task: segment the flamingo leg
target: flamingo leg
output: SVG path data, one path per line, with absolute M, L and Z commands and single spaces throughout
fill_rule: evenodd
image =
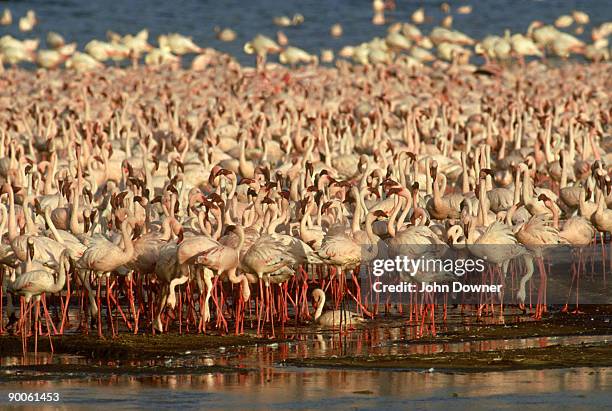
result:
M 210 322 L 210 309 L 209 302 L 212 295 L 213 285 L 212 279 L 213 275 L 212 271 L 207 268 L 205 268 L 203 273 L 204 277 L 204 281 L 206 290 L 206 295 L 205 295 L 203 307 L 201 307 L 201 311 L 203 311 L 202 315 L 203 319 L 204 330 L 205 332 L 206 323 Z
M 579 260 L 577 269 L 575 275 L 576 273 L 576 303 L 574 311 L 571 313 L 576 314 L 582 314 L 583 312 L 579 310 L 579 283 L 581 271 L 581 267 L 583 263 L 583 252 L 582 248 L 579 252 Z
M 0 335 L 4 334 L 3 319 L 3 299 L 4 279 L 4 273 L 5 271 L 3 267 L 0 270 Z
M 111 333 L 111 335 L 114 339 L 115 335 L 115 329 L 113 321 L 113 317 L 111 299 L 111 293 L 112 291 L 110 281 L 110 277 L 106 277 L 106 288 L 107 316 L 108 314 L 107 322 L 110 327 Z
M 85 270 L 78 270 L 77 273 L 82 285 L 87 293 L 88 298 L 89 302 L 89 313 L 91 317 L 92 321 L 98 315 L 99 309 L 99 305 L 100 301 L 97 299 L 91 286 L 90 276 L 90 272 Z
M 101 277 L 98 277 L 97 282 L 97 291 L 96 296 L 97 300 L 98 312 L 98 319 L 97 321 L 98 335 L 100 338 L 103 337 L 102 326 L 101 309 Z
M 38 297 L 37 299 L 36 297 L 35 310 L 35 357 L 37 356 L 38 348 L 38 341 L 39 325 L 39 321 L 40 301 L 40 297 Z
M 53 322 L 51 319 L 46 303 L 46 297 L 43 293 L 42 300 L 43 310 L 45 314 L 45 319 L 47 320 L 48 334 L 51 334 L 51 330 L 52 328 L 54 334 L 57 336 L 58 332 Z M 51 328 L 49 328 L 50 324 Z
M 66 275 L 66 290 L 67 288 L 65 300 L 64 307 L 61 320 L 59 332 L 61 334 L 63 334 L 64 327 L 68 313 L 68 308 L 70 300 L 71 295 L 70 282 L 70 275 Z
M 134 278 L 133 280 L 133 275 L 130 275 L 128 281 L 129 281 L 128 286 L 128 292 L 130 303 L 130 308 L 133 320 L 134 320 L 134 331 L 133 329 L 134 334 L 138 334 L 138 313 L 136 312 L 134 299 L 133 286 Z M 129 325 L 128 328 L 132 328 Z M 122 311 L 122 315 L 123 317 L 123 313 Z M 127 320 L 125 320 L 126 322 L 127 324 Z
M 259 277 L 259 294 L 258 298 L 260 302 L 258 309 L 257 318 L 258 319 L 257 326 L 257 336 L 261 336 L 261 325 L 264 307 L 263 281 L 263 279 Z
M 20 327 L 19 325 L 20 332 L 22 336 L 22 349 L 24 358 L 27 352 L 27 337 L 26 322 L 26 318 L 24 304 L 24 297 L 21 297 L 20 300 Z
M 168 292 L 166 287 L 164 286 L 161 290 L 159 301 L 157 309 L 157 314 L 155 318 L 154 325 L 154 332 L 157 331 L 161 333 L 165 331 L 161 320 L 161 316 L 163 311 L 166 306 L 166 302 L 168 297 Z

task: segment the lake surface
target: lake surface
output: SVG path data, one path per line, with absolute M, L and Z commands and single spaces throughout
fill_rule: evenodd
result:
M 477 374 L 452 374 L 421 372 L 364 371 L 309 369 L 288 369 L 267 373 L 242 375 L 230 374 L 219 375 L 91 378 L 86 380 L 47 381 L 8 387 L 0 383 L 0 404 L 5 404 L 7 392 L 60 392 L 61 400 L 57 405 L 61 407 L 116 410 L 133 409 L 318 409 L 415 409 L 466 410 L 517 409 L 530 410 L 567 408 L 580 409 L 608 409 L 612 398 L 612 371 L 608 368 L 590 368 L 496 372 Z
M 0 10 L 7 6 L 13 11 L 14 23 L 9 27 L 0 27 L 0 36 L 8 33 L 21 38 L 37 36 L 44 38 L 50 29 L 63 34 L 67 41 L 77 41 L 80 48 L 93 38 L 104 39 L 107 30 L 132 34 L 143 28 L 150 29 L 150 42 L 156 44 L 158 34 L 174 32 L 190 35 L 200 46 L 211 47 L 233 54 L 243 63 L 253 64 L 255 59 L 242 51 L 243 44 L 259 32 L 273 37 L 278 30 L 283 30 L 292 44 L 314 53 L 323 48 L 338 49 L 347 44 L 357 44 L 385 34 L 387 26 L 375 26 L 371 24 L 372 13 L 370 0 L 307 0 L 297 1 L 255 0 L 251 1 L 231 0 L 216 1 L 204 0 L 165 1 L 155 0 L 104 0 L 90 1 L 68 0 L 36 0 L 32 1 L 0 1 Z M 531 21 L 537 19 L 551 23 L 555 18 L 576 8 L 587 12 L 591 18 L 591 23 L 581 38 L 588 39 L 591 27 L 612 18 L 612 9 L 608 0 L 573 1 L 553 0 L 539 1 L 533 0 L 447 1 L 453 8 L 467 4 L 473 5 L 473 13 L 466 15 L 454 14 L 454 27 L 478 39 L 487 34 L 503 34 L 505 29 L 524 32 Z M 408 21 L 415 8 L 425 5 L 426 13 L 433 19 L 423 27 L 427 33 L 444 16 L 439 7 L 442 1 L 408 1 L 396 0 L 396 10 L 386 12 L 387 22 Z M 30 7 L 36 11 L 39 21 L 33 32 L 23 34 L 17 30 L 17 21 Z M 296 27 L 280 28 L 271 22 L 275 16 L 284 15 L 291 16 L 300 12 L 305 18 L 304 24 Z M 238 33 L 238 39 L 230 44 L 217 41 L 213 30 L 214 26 L 231 27 Z M 337 40 L 328 34 L 333 23 L 341 23 L 345 34 Z
M 44 354 L 1 358 L 0 387 L 0 406 L 7 405 L 8 392 L 60 393 L 60 407 L 96 409 L 213 409 L 407 409 L 511 409 L 515 408 L 534 409 L 570 406 L 582 409 L 604 409 L 612 400 L 612 368 L 584 368 L 474 373 L 450 372 L 435 369 L 423 370 L 396 370 L 304 368 L 283 365 L 283 361 L 289 359 L 340 355 L 346 352 L 357 355 L 434 354 L 448 352 L 467 352 L 594 343 L 607 343 L 609 336 L 538 337 L 517 339 L 503 339 L 454 343 L 419 343 L 409 340 L 402 328 L 374 326 L 353 331 L 341 339 L 333 332 L 317 332 L 301 335 L 298 340 L 241 347 L 223 347 L 202 351 L 186 352 L 180 356 L 143 361 L 111 361 L 91 360 L 76 356 Z M 224 373 L 209 372 L 211 366 L 223 367 Z

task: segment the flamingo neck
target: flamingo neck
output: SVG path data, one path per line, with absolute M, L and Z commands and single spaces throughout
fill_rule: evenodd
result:
M 394 206 L 388 220 L 387 226 L 388 232 L 391 237 L 395 237 L 396 233 L 395 220 L 396 219 L 400 209 L 402 201 L 402 198 L 400 198 L 396 197 L 395 201 Z
M 379 239 L 377 235 L 373 233 L 373 226 L 372 228 L 373 223 L 376 218 L 373 214 L 369 213 L 366 218 L 365 226 L 365 230 L 368 238 L 369 239 L 371 244 L 377 244 L 377 243 Z
M 512 220 L 515 213 L 518 207 L 518 203 L 515 203 L 507 212 L 505 221 L 507 225 L 511 226 L 513 225 Z
M 482 184 L 479 191 L 479 211 L 481 214 L 481 218 L 482 224 L 485 228 L 489 225 L 488 216 L 488 209 L 485 198 L 486 192 L 485 194 L 486 187 Z
M 361 192 L 358 198 L 361 204 L 361 209 L 363 213 L 368 213 L 369 211 L 367 206 L 365 202 L 365 190 L 362 192 Z
M 546 124 L 545 136 L 544 147 L 544 151 L 546 159 L 548 163 L 552 163 L 554 160 L 554 154 L 552 151 L 551 145 L 552 127 L 552 120 L 549 119 Z
M 413 203 L 413 199 L 410 197 L 412 197 L 410 193 L 407 193 L 401 196 L 405 199 L 406 205 L 399 218 L 397 222 L 397 228 L 398 232 L 399 230 L 404 224 L 408 214 L 410 210 L 410 208 L 409 204 Z
M 276 233 L 276 229 L 285 219 L 285 212 L 283 211 L 279 213 L 277 211 L 276 216 L 277 214 L 276 218 L 272 219 L 269 224 L 266 231 L 269 235 Z
M 426 194 L 431 196 L 433 185 L 436 184 L 432 181 L 431 174 L 429 171 L 430 167 L 430 161 L 431 161 L 429 157 L 427 157 L 426 160 L 425 164 L 425 168 L 427 171 L 425 172 L 426 182 Z M 418 170 L 418 166 L 416 161 L 415 164 L 415 175 Z
M 8 230 L 9 240 L 12 241 L 18 237 L 17 224 L 15 210 L 14 197 L 14 193 L 11 186 L 9 189 L 9 209 L 8 226 Z M 10 181 L 8 184 L 10 185 Z
M 586 208 L 586 191 L 583 186 L 580 191 L 579 198 L 579 209 L 580 215 L 584 217 L 587 213 Z
M 214 214 L 217 223 L 215 228 L 215 232 L 211 235 L 214 239 L 218 239 L 221 235 L 223 223 L 222 216 L 221 212 L 218 212 Z M 233 225 L 233 224 L 230 218 L 227 222 L 228 225 Z
M 253 175 L 250 172 L 250 164 L 247 162 L 246 157 L 246 140 L 242 139 L 239 146 L 240 150 L 239 155 L 239 169 L 242 176 L 245 177 L 249 178 Z
M 51 288 L 46 291 L 53 294 L 60 292 L 64 287 L 66 281 L 67 269 L 65 261 L 67 259 L 62 256 L 60 262 L 58 273 L 58 277 L 56 281 Z
M 28 196 L 24 199 L 22 208 L 26 222 L 26 232 L 29 234 L 36 234 L 38 230 L 38 228 L 32 219 L 32 217 L 30 207 L 31 197 Z
M 446 190 L 446 178 L 444 174 L 436 172 L 436 177 L 433 182 L 433 198 L 434 204 L 436 208 L 443 206 L 443 196 Z
M 514 178 L 514 183 L 513 200 L 513 204 L 517 204 L 520 202 L 521 194 L 521 188 L 520 171 L 516 170 Z
M 45 220 L 51 231 L 56 241 L 60 243 L 60 244 L 64 244 L 64 240 L 60 236 L 51 218 L 51 213 L 50 208 L 46 208 L 44 212 L 44 214 Z
M 567 187 L 568 179 L 567 160 L 568 162 L 567 158 L 564 158 L 564 159 L 561 171 L 560 185 L 560 189 Z
M 71 208 L 70 220 L 69 225 L 70 223 L 70 229 L 73 234 L 79 234 L 83 232 L 81 228 L 78 223 L 79 201 L 79 196 L 80 198 L 79 192 L 80 190 L 78 189 L 79 185 L 76 186 L 74 190 L 73 204 Z
M 0 223 L 0 242 L 1 242 L 4 235 L 5 230 L 7 222 L 7 212 L 6 207 L 4 204 L 0 204 L 0 213 L 2 220 Z
M 530 202 L 533 200 L 531 183 L 529 175 L 529 170 L 524 170 L 523 173 L 522 191 L 523 201 L 526 203 Z
M 316 310 L 314 316 L 314 321 L 318 320 L 321 316 L 324 308 L 326 298 L 324 293 L 323 291 L 316 293 L 319 297 Z
M 198 213 L 197 220 L 198 226 L 202 234 L 209 234 L 205 223 L 206 211 L 202 210 Z
M 461 156 L 462 170 L 463 170 L 462 175 L 462 190 L 463 194 L 467 194 L 470 190 L 469 189 L 469 182 L 468 173 L 467 160 L 465 152 L 462 152 Z
M 263 220 L 265 216 L 262 205 L 262 201 L 265 196 L 264 190 L 262 190 L 258 192 L 254 202 L 254 209 L 256 213 L 258 221 L 263 221 Z
M 53 185 L 53 178 L 56 172 L 57 154 L 53 152 L 50 159 L 50 163 L 47 169 L 44 188 L 44 195 L 48 195 L 52 193 Z
M 121 225 L 122 237 L 124 245 L 124 253 L 127 257 L 128 255 L 131 259 L 134 250 L 132 240 L 130 234 L 128 230 L 129 223 L 129 219 L 127 218 L 123 221 Z
M 355 204 L 355 210 L 352 222 L 352 233 L 356 233 L 361 230 L 360 229 L 360 225 L 362 213 L 362 209 L 361 202 L 359 199 L 360 195 L 356 195 L 356 199 Z M 353 193 L 358 194 L 356 189 Z M 367 223 L 367 218 L 366 220 L 366 225 Z
M 596 213 L 598 216 L 602 214 L 605 208 L 605 195 L 603 191 L 604 190 L 598 190 L 596 208 Z
M 309 202 L 302 217 L 300 221 L 300 233 L 304 233 L 308 230 L 307 221 L 311 212 L 312 212 L 313 204 L 312 202 Z
M 172 230 L 171 226 L 172 224 L 172 220 L 170 217 L 166 217 L 163 222 L 162 227 L 161 239 L 164 241 L 168 241 L 170 238 L 172 234 Z
M 241 250 L 242 250 L 244 246 L 245 240 L 244 230 L 243 227 L 238 225 L 239 226 L 236 226 L 237 233 L 239 240 L 238 245 L 236 249 L 238 252 L 239 254 Z
M 234 199 L 237 188 L 237 180 L 236 176 L 232 174 L 231 179 L 231 186 L 230 191 L 228 195 L 228 200 L 232 200 Z

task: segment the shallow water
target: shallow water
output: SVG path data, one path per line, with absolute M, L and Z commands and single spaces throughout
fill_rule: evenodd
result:
M 253 57 L 243 54 L 242 45 L 259 32 L 273 37 L 278 30 L 283 30 L 292 44 L 312 52 L 318 52 L 322 48 L 338 49 L 347 44 L 357 44 L 385 34 L 387 26 L 375 26 L 371 24 L 372 13 L 370 0 L 314 0 L 292 1 L 264 0 L 249 1 L 233 0 L 216 1 L 204 0 L 166 1 L 154 0 L 126 0 L 117 2 L 112 0 L 84 1 L 72 0 L 51 0 L 15 1 L 0 1 L 0 10 L 7 6 L 13 11 L 14 23 L 8 28 L 0 26 L 0 35 L 8 33 L 21 37 L 45 36 L 50 29 L 63 34 L 67 41 L 77 41 L 81 48 L 92 38 L 104 39 L 107 29 L 122 33 L 133 33 L 143 28 L 150 29 L 150 41 L 154 43 L 158 35 L 167 32 L 178 32 L 189 35 L 201 46 L 212 47 L 233 54 L 243 63 L 254 64 Z M 454 27 L 478 39 L 487 34 L 502 34 L 505 29 L 524 32 L 533 19 L 551 22 L 561 14 L 570 12 L 575 8 L 586 11 L 592 20 L 590 26 L 612 19 L 612 11 L 607 0 L 591 0 L 584 2 L 557 0 L 486 0 L 448 1 L 452 8 L 467 4 L 473 5 L 473 13 L 466 15 L 454 15 Z M 416 8 L 424 5 L 432 21 L 424 26 L 427 33 L 441 19 L 440 0 L 405 1 L 397 0 L 396 10 L 386 12 L 388 22 L 407 21 Z M 16 22 L 30 7 L 36 11 L 40 22 L 32 32 L 25 35 L 18 31 Z M 291 16 L 298 12 L 304 15 L 306 21 L 299 27 L 280 28 L 272 23 L 274 16 L 285 15 Z M 224 43 L 216 40 L 213 28 L 217 26 L 234 28 L 239 36 L 233 43 Z M 336 22 L 343 24 L 344 36 L 335 40 L 329 34 L 329 28 Z M 582 38 L 587 39 L 591 30 L 586 30 Z
M 253 409 L 307 409 L 321 407 L 336 409 L 347 407 L 401 409 L 409 405 L 414 408 L 443 409 L 453 400 L 460 400 L 452 405 L 461 408 L 500 409 L 514 407 L 517 403 L 528 409 L 544 405 L 550 406 L 572 404 L 582 409 L 602 407 L 611 400 L 612 382 L 610 368 L 591 368 L 497 372 L 470 374 L 441 372 L 434 369 L 426 371 L 358 370 L 286 367 L 281 362 L 286 359 L 341 355 L 343 351 L 358 355 L 377 354 L 424 354 L 444 352 L 461 352 L 606 342 L 610 336 L 582 336 L 505 339 L 460 343 L 418 343 L 404 338 L 399 329 L 373 327 L 354 331 L 339 339 L 337 334 L 326 332 L 303 335 L 300 340 L 243 347 L 221 348 L 198 352 L 187 352 L 178 357 L 147 361 L 94 361 L 75 356 L 42 354 L 25 358 L 7 357 L 0 359 L 2 366 L 13 366 L 0 374 L 0 382 L 7 378 L 20 378 L 11 383 L 0 384 L 0 404 L 6 403 L 8 392 L 60 392 L 62 405 L 93 408 L 110 407 L 124 409 L 149 407 L 154 403 L 156 409 L 190 408 L 227 409 L 235 407 Z M 232 371 L 221 373 L 208 373 L 206 368 L 211 366 L 231 367 Z M 35 364 L 47 366 L 39 369 L 27 366 Z
M 353 408 L 366 409 L 447 409 L 451 404 L 454 409 L 504 409 L 508 408 L 539 409 L 543 407 L 573 407 L 581 409 L 605 409 L 612 398 L 612 370 L 603 368 L 581 368 L 566 370 L 517 371 L 476 374 L 452 374 L 411 372 L 283 369 L 244 375 L 231 374 L 217 375 L 149 377 L 115 377 L 86 380 L 49 381 L 9 388 L 0 385 L 1 405 L 9 391 L 60 392 L 62 405 L 77 407 L 122 409 L 149 408 L 155 403 L 155 409 L 233 409 L 310 409 L 314 408 L 339 409 Z

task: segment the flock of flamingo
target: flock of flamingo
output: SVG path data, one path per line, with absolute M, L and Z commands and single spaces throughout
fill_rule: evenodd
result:
M 434 62 L 450 62 L 472 72 L 478 69 L 469 63 L 474 54 L 494 63 L 509 63 L 516 59 L 523 64 L 525 58 L 545 58 L 549 56 L 564 59 L 576 54 L 594 62 L 610 61 L 609 37 L 612 33 L 612 22 L 605 22 L 591 28 L 591 44 L 579 38 L 591 22 L 589 14 L 578 10 L 558 17 L 551 25 L 538 20 L 531 22 L 525 34 L 505 31 L 503 36 L 488 35 L 478 41 L 453 27 L 453 13 L 459 15 L 472 13 L 472 7 L 468 5 L 458 7 L 454 12 L 448 3 L 442 3 L 441 8 L 445 16 L 427 35 L 418 26 L 434 21 L 421 7 L 411 14 L 411 22 L 396 22 L 389 25 L 386 37 L 377 37 L 357 45 L 347 45 L 338 50 L 339 57 L 362 65 L 399 63 L 409 67 L 418 67 Z M 62 34 L 52 31 L 48 32 L 45 41 L 48 48 L 39 50 L 40 38 L 18 39 L 8 34 L 0 37 L 0 71 L 6 63 L 13 67 L 21 63 L 34 64 L 45 69 L 66 68 L 81 72 L 100 70 L 108 60 L 118 66 L 124 61 L 130 61 L 134 67 L 142 62 L 149 67 L 180 68 L 182 55 L 197 54 L 190 66 L 195 70 L 204 70 L 217 59 L 215 49 L 198 46 L 192 38 L 178 33 L 159 35 L 157 46 L 150 44 L 148 28 L 135 33 L 123 35 L 108 30 L 106 40 L 94 39 L 85 44 L 82 52 L 77 50 L 77 42 L 67 43 Z M 301 64 L 333 63 L 336 58 L 333 49 L 325 48 L 314 54 L 294 45 L 283 31 L 278 31 L 274 39 L 260 33 L 243 45 L 244 53 L 257 55 L 257 67 L 265 66 L 267 56 L 277 54 L 280 63 L 294 67 Z M 374 0 L 372 23 L 376 25 L 388 24 L 384 15 L 386 10 L 395 8 L 395 1 Z M 299 12 L 292 17 L 276 16 L 272 23 L 281 28 L 308 24 Z M 32 9 L 17 21 L 19 30 L 24 33 L 30 33 L 38 23 L 38 18 Z M 222 42 L 235 42 L 239 35 L 232 29 L 215 26 L 215 37 Z M 14 23 L 11 11 L 7 8 L 0 17 L 0 26 L 10 26 Z M 334 38 L 342 37 L 344 31 L 340 23 L 330 26 L 329 35 Z M 278 64 L 268 63 L 272 70 Z
M 453 51 L 451 61 L 415 66 L 408 55 L 390 44 L 415 28 L 408 23 L 394 26 L 385 43 L 396 58 L 379 62 L 369 45 L 363 66 L 339 60 L 333 68 L 312 64 L 290 68 L 261 64 L 255 69 L 240 66 L 232 57 L 207 49 L 205 70 L 140 67 L 103 67 L 89 49 L 96 63 L 88 71 L 8 69 L 0 76 L 0 258 L 1 276 L 0 333 L 37 334 L 96 329 L 98 334 L 128 332 L 206 331 L 211 328 L 243 334 L 245 323 L 259 334 L 292 320 L 297 324 L 313 320 L 323 326 L 352 326 L 381 314 L 380 302 L 361 298 L 368 281 L 358 271 L 376 256 L 421 255 L 450 248 L 487 258 L 499 275 L 522 268 L 515 301 L 523 309 L 535 264 L 540 281 L 534 316 L 540 319 L 546 310 L 546 246 L 558 244 L 606 249 L 606 234 L 612 232 L 611 66 L 605 62 L 566 62 L 555 66 L 538 60 L 513 66 L 487 64 L 475 69 Z M 410 319 L 434 318 L 436 304 L 423 298 L 410 301 Z M 263 57 L 273 50 L 261 35 L 245 47 Z M 136 44 L 147 44 L 146 35 L 128 36 Z M 104 47 L 125 46 L 127 35 Z M 572 275 L 577 278 L 584 263 L 580 256 Z M 162 41 L 179 54 L 170 35 Z M 553 50 L 558 39 L 547 38 Z M 512 36 L 510 50 L 518 53 Z M 538 42 L 535 49 L 550 50 Z

